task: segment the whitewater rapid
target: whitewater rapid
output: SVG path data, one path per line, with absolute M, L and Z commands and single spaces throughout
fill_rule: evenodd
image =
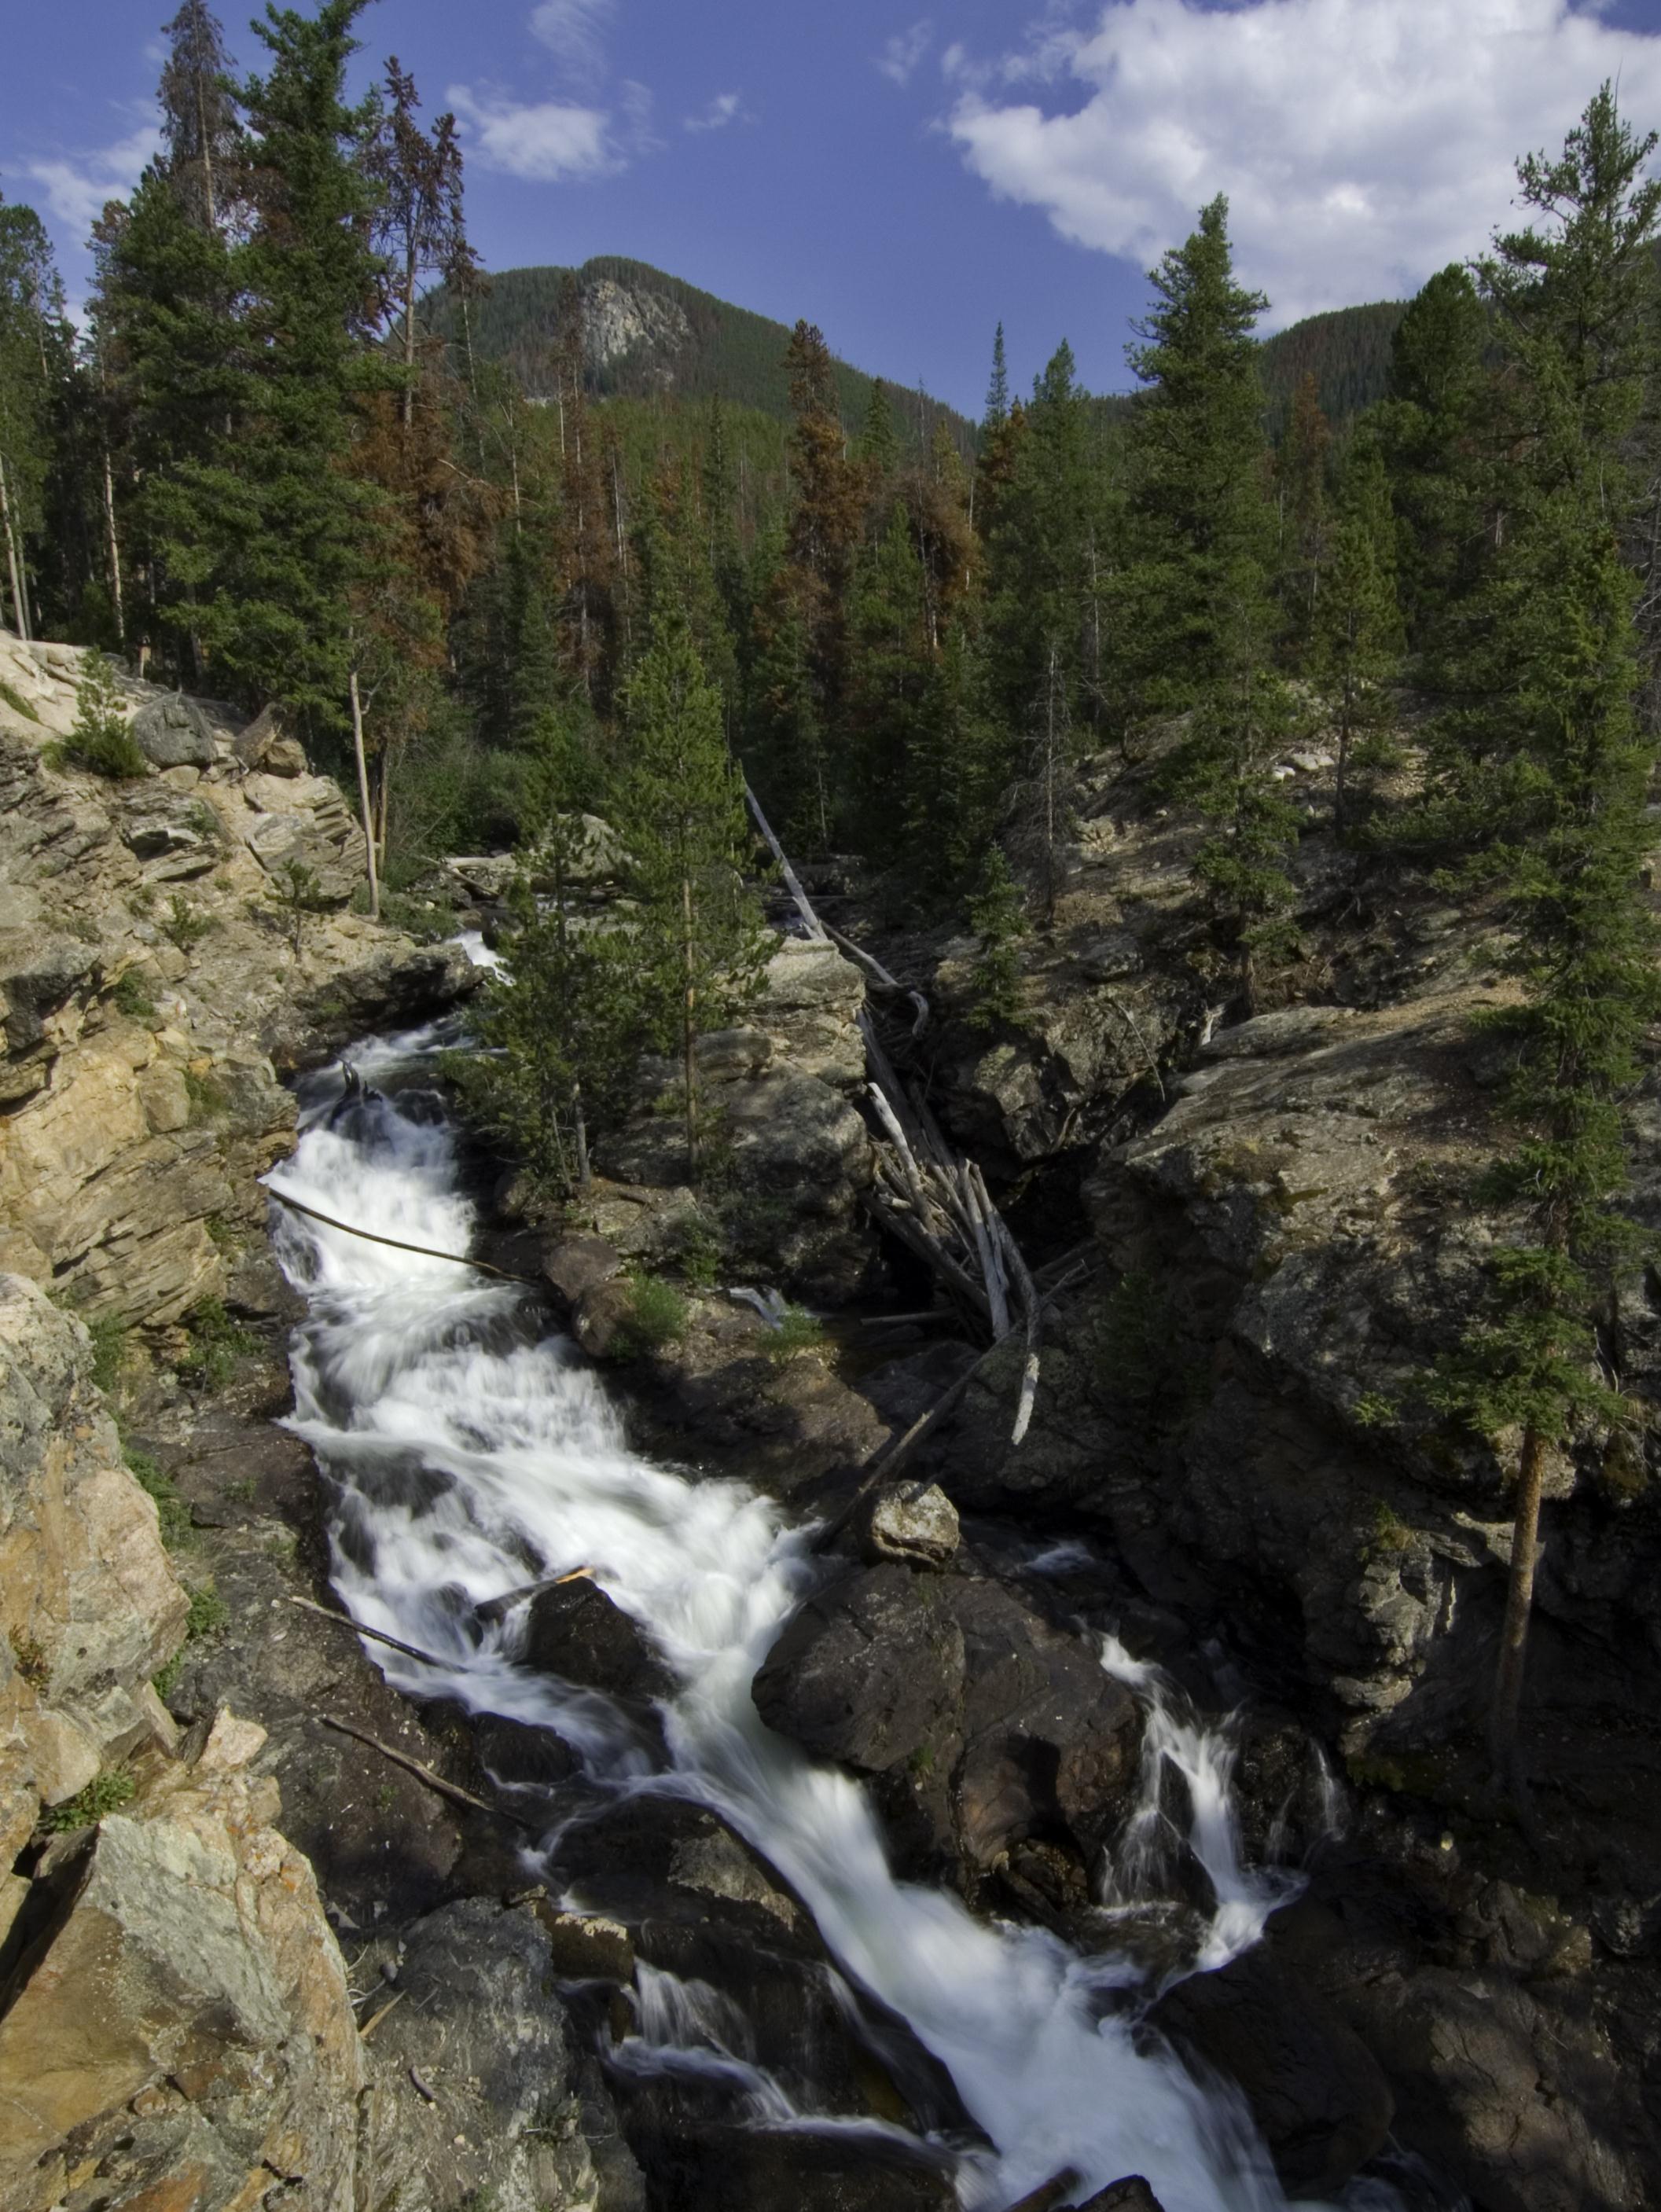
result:
M 1284 2212 L 1287 2201 L 1236 2093 L 1198 2081 L 1155 2042 L 1137 2048 L 1122 2001 L 1140 1978 L 1129 1956 L 1081 1957 L 1045 1930 L 976 1921 L 952 1896 L 895 1880 L 863 1790 L 763 1726 L 750 1685 L 783 1623 L 821 1570 L 774 1504 L 736 1480 L 688 1479 L 632 1454 L 599 1378 L 567 1340 L 533 1333 L 524 1296 L 459 1265 L 367 1243 L 275 1206 L 273 1232 L 281 1263 L 309 1304 L 294 1342 L 295 1426 L 339 1486 L 332 1534 L 334 1587 L 356 1619 L 435 1656 L 433 1668 L 367 1647 L 399 1688 L 558 1730 L 600 1784 L 640 1786 L 648 1756 L 604 1698 L 569 1688 L 515 1664 L 516 1615 L 480 1629 L 476 1607 L 541 1578 L 585 1567 L 650 1638 L 679 1686 L 663 1714 L 678 1790 L 716 1809 L 790 1882 L 847 1978 L 899 2014 L 952 2075 L 964 2105 L 997 2149 L 959 2160 L 959 2191 L 966 2207 L 1005 2206 L 1070 2166 L 1081 2177 L 1078 2199 L 1130 2172 L 1145 2175 L 1167 2212 Z M 474 1228 L 450 1133 L 431 1097 L 370 1097 L 335 1115 L 326 1079 L 308 1094 L 297 1152 L 269 1177 L 271 1186 L 322 1212 L 436 1251 L 465 1255 Z M 1220 1740 L 1177 1717 L 1154 1676 L 1108 1642 L 1103 1661 L 1149 1705 L 1144 1816 L 1110 1883 L 1109 1902 L 1136 1895 L 1157 1851 L 1164 1762 L 1187 1777 L 1192 1815 L 1186 1838 L 1210 1875 L 1218 1901 L 1200 1963 L 1218 1966 L 1255 1939 L 1285 1886 L 1241 1867 Z M 754 2124 L 800 2124 L 802 2117 L 712 2024 L 712 2009 L 642 1965 L 636 1987 L 636 2069 L 669 2052 L 691 2065 L 727 2069 Z M 433 1043 L 424 1031 L 352 1055 L 372 1078 Z

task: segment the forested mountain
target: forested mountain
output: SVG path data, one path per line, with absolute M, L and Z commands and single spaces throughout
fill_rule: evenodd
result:
M 1388 387 L 1392 341 L 1408 306 L 1405 301 L 1380 301 L 1311 316 L 1262 341 L 1260 369 L 1267 398 L 1271 435 L 1278 439 L 1290 421 L 1293 393 L 1306 375 L 1312 375 L 1322 410 L 1335 422 L 1348 420 L 1384 397 Z
M 554 389 L 550 363 L 575 300 L 581 302 L 589 392 L 594 397 L 644 398 L 667 395 L 694 403 L 717 397 L 733 406 L 753 409 L 783 424 L 790 420 L 789 380 L 783 361 L 790 334 L 787 326 L 718 298 L 642 263 L 622 257 L 595 257 L 575 270 L 546 265 L 494 273 L 488 291 L 471 307 L 471 340 L 481 358 L 506 364 L 531 398 L 545 398 Z M 942 423 L 965 455 L 972 447 L 973 426 L 952 410 L 922 392 L 888 387 L 901 442 L 925 451 Z M 831 368 L 840 412 L 850 425 L 864 419 L 874 379 L 833 356 Z M 433 329 L 460 343 L 462 314 L 449 290 L 440 286 L 423 307 Z

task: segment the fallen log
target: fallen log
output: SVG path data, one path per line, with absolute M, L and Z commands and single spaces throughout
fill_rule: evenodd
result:
M 468 1255 L 442 1252 L 392 1237 L 339 1220 L 300 1200 L 269 1182 L 263 1186 L 271 1198 L 297 1213 L 364 1241 L 468 1267 L 502 1280 L 515 1282 L 542 1291 L 546 1287 L 534 1279 L 508 1271 Z
M 301 1595 L 290 1594 L 287 1601 L 321 1617 L 336 1622 L 355 1633 L 394 1650 L 422 1663 L 436 1668 L 451 1668 L 461 1663 L 453 1659 L 442 1659 L 426 1652 L 388 1633 L 359 1622 L 351 1617 Z
M 354 1725 L 328 1715 L 317 1716 L 322 1726 L 349 1737 L 375 1752 L 411 1775 L 439 1796 L 469 1809 L 505 1820 L 526 1831 L 534 1832 L 534 1825 L 504 1807 L 495 1805 L 435 1774 L 420 1762 Z

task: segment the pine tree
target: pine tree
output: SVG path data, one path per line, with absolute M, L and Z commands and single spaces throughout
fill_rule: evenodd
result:
M 1020 1008 L 1020 973 L 1017 945 L 1029 932 L 1021 890 L 1001 849 L 994 842 L 986 849 L 975 895 L 969 901 L 969 918 L 981 946 L 970 975 L 971 1002 L 967 1018 L 972 1027 L 986 1030 L 1016 1018 Z
M 1488 314 L 1469 271 L 1457 264 L 1433 276 L 1410 304 L 1392 340 L 1389 397 L 1376 413 L 1398 522 L 1399 590 L 1409 642 L 1433 678 L 1457 633 L 1463 605 L 1482 574 L 1491 540 L 1492 420 L 1497 387 L 1487 357 L 1492 343 Z
M 1291 419 L 1276 461 L 1281 543 L 1280 580 L 1285 620 L 1287 659 L 1294 668 L 1303 667 L 1317 616 L 1318 601 L 1329 550 L 1326 474 L 1332 430 L 1320 406 L 1313 373 L 1305 374 L 1294 392 Z
M 1445 730 L 1436 770 L 1478 842 L 1470 871 L 1501 896 L 1516 929 L 1511 960 L 1524 996 L 1490 1018 L 1514 1058 L 1506 1109 L 1516 1140 L 1488 1176 L 1487 1195 L 1508 1208 L 1512 1239 L 1494 1252 L 1491 1305 L 1440 1372 L 1435 1399 L 1494 1437 L 1518 1436 L 1511 1574 L 1489 1730 L 1497 1770 L 1513 1777 L 1545 1460 L 1587 1413 L 1613 1411 L 1597 1364 L 1597 1320 L 1632 1235 L 1615 1211 L 1628 1181 L 1622 1103 L 1636 1082 L 1649 1024 L 1661 1010 L 1657 933 L 1639 878 L 1652 834 L 1645 811 L 1657 746 L 1636 719 L 1635 580 L 1621 560 L 1621 531 L 1642 497 L 1629 457 L 1631 432 L 1660 364 L 1655 245 L 1661 222 L 1661 183 L 1642 179 L 1658 139 L 1632 133 L 1605 84 L 1555 159 L 1532 155 L 1518 164 L 1519 198 L 1539 224 L 1500 237 L 1478 273 L 1504 343 L 1516 430 L 1505 538 L 1475 609 L 1491 688 Z
M 873 381 L 857 449 L 857 459 L 867 471 L 871 499 L 877 500 L 897 471 L 900 458 L 900 447 L 885 383 L 879 378 Z
M 1264 495 L 1268 458 L 1253 331 L 1268 301 L 1235 283 L 1226 225 L 1227 203 L 1220 197 L 1202 210 L 1197 229 L 1149 275 L 1158 304 L 1136 330 L 1141 342 L 1129 349 L 1129 363 L 1145 387 L 1134 402 L 1127 458 L 1129 555 L 1120 622 L 1132 710 L 1145 716 L 1180 711 L 1217 681 L 1237 682 L 1241 653 L 1262 654 L 1269 624 L 1266 586 L 1272 555 L 1272 516 Z
M 162 33 L 170 43 L 159 87 L 166 172 L 190 222 L 204 233 L 218 232 L 230 222 L 243 196 L 245 179 L 244 151 L 222 27 L 204 0 L 186 0 Z
M 1405 641 L 1396 588 L 1394 521 L 1382 456 L 1374 440 L 1364 437 L 1353 445 L 1342 477 L 1324 588 L 1316 606 L 1307 667 L 1337 744 L 1333 826 L 1342 834 L 1348 826 L 1352 775 L 1377 749 L 1392 704 L 1388 687 L 1399 674 Z
M 767 951 L 758 908 L 742 879 L 750 839 L 741 776 L 726 749 L 719 696 L 705 676 L 684 610 L 667 600 L 657 611 L 651 641 L 630 677 L 624 700 L 625 761 L 615 793 L 614 826 L 629 856 L 628 886 L 638 906 L 632 933 L 640 996 L 658 1042 L 680 1060 L 689 1174 L 697 1175 L 699 1150 L 696 1047 L 700 1035 L 725 1025 L 755 994 Z
M 1009 392 L 1004 328 L 1001 320 L 995 329 L 991 370 L 983 426 L 989 432 L 996 429 L 1007 422 L 1009 411 Z
M 388 262 L 397 342 L 405 374 L 399 405 L 405 430 L 411 426 L 416 398 L 417 291 L 423 275 L 454 276 L 469 260 L 463 204 L 463 159 L 453 114 L 441 115 L 429 137 L 416 118 L 420 103 L 414 80 L 393 56 L 386 64 L 383 108 L 366 151 L 365 167 L 379 194 L 374 242 Z
M 860 556 L 849 592 L 844 710 L 863 850 L 884 860 L 898 856 L 904 821 L 905 798 L 931 672 L 924 574 L 913 539 L 910 518 L 904 503 L 894 504 L 882 539 Z
M 33 208 L 0 204 L 0 542 L 15 631 L 25 639 L 34 634 L 31 547 L 45 526 L 47 483 L 53 463 L 53 412 L 70 364 L 61 294 L 46 230 Z

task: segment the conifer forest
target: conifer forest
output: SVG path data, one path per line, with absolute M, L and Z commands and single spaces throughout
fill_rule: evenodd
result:
M 259 1051 L 301 1089 L 299 1150 L 259 1153 L 289 1281 L 308 1296 L 295 1432 L 319 1452 L 336 1591 L 390 1680 L 498 1735 L 449 1760 L 435 1735 L 396 1786 L 474 1825 L 525 1741 L 477 1684 L 514 1604 L 564 1680 L 578 1636 L 647 1638 L 618 1695 L 653 1756 L 781 1879 L 720 1893 L 829 1960 L 951 2096 L 934 2107 L 895 2061 L 904 2126 L 950 2145 L 963 2203 L 1282 2208 L 1373 2179 L 1346 2203 L 1626 2212 L 1644 2200 L 1552 2132 L 1582 2089 L 1483 2091 L 1545 2148 L 1488 2149 L 1473 2091 L 1404 2026 L 1432 1975 L 1504 1970 L 1530 2006 L 1590 1960 L 1612 1978 L 1585 1998 L 1605 2058 L 1649 2021 L 1624 2080 L 1652 2087 L 1660 1875 L 1632 1838 L 1661 1802 L 1621 1695 L 1587 1689 L 1588 1731 L 1620 1708 L 1598 1780 L 1576 1766 L 1573 1652 L 1653 1667 L 1658 752 L 1661 752 L 1661 139 L 1613 82 L 1559 143 L 1518 149 L 1508 223 L 1411 297 L 1285 329 L 1238 267 L 1220 194 L 1148 270 L 1121 360 L 1082 362 L 1056 330 L 1046 366 L 1019 389 L 994 315 L 978 421 L 838 359 L 807 295 L 793 330 L 621 257 L 491 273 L 468 228 L 464 131 L 391 53 L 368 0 L 270 1 L 245 74 L 207 0 L 182 0 L 163 34 L 160 150 L 92 236 L 94 275 L 72 315 L 44 222 L 0 199 L 0 630 L 35 653 L 76 647 L 74 721 L 27 775 L 119 809 L 165 757 L 136 743 L 135 702 L 198 714 L 290 751 L 307 800 L 351 841 L 350 882 L 319 879 L 314 846 L 215 878 L 313 1027 L 262 1014 Z M 627 1379 L 630 1445 L 718 1464 L 788 1502 L 762 1534 L 751 1492 L 661 1486 L 618 1567 L 584 1492 L 448 1558 L 425 1495 L 395 1553 L 426 1595 L 366 1599 L 383 1478 L 354 1471 L 384 1412 L 328 1333 L 380 1312 L 339 1232 L 483 1273 L 469 1296 L 554 1284 L 575 1344 Z M 1380 2027 L 1384 1967 L 1299 1996 L 1300 2080 L 1343 2080 L 1274 2160 L 1165 2046 L 1126 2036 L 1104 2107 L 1151 2114 L 1143 2141 L 1083 2134 L 1025 2054 L 1066 2016 L 1056 2077 L 1092 2081 L 1119 1999 L 1068 1984 L 1053 2014 L 1019 2008 L 1132 1922 L 1136 1984 L 1177 2055 L 1244 2070 L 1246 2031 L 1214 2045 L 1195 1988 L 1220 1984 L 1303 1877 L 1244 1872 L 1231 1792 L 1387 1857 L 1401 2007 Z M 27 1239 L 1 1255 L 94 1331 L 143 1331 L 177 1397 L 252 1356 L 224 1200 L 203 1200 L 198 1279 L 143 1314 L 120 1307 L 142 1254 L 89 1273 L 18 1197 Z M 356 1065 L 326 1112 L 316 1072 L 375 1027 L 425 1018 L 427 981 L 349 988 L 332 932 L 380 923 L 433 973 L 472 944 L 464 1018 L 419 1049 L 462 1135 L 453 1188 L 433 1180 L 439 1109 L 393 1115 Z M 581 1435 L 584 1467 L 623 1455 L 623 1431 L 527 1382 L 500 1334 L 435 1308 L 407 1324 L 475 1365 L 445 1481 Z M 128 900 L 143 944 L 58 961 L 98 1019 L 149 1027 L 129 1060 L 171 1051 L 191 963 L 230 923 L 194 905 L 198 876 Z M 976 1667 L 1021 1652 L 1075 1733 L 976 1784 Z M 1244 1653 L 1317 1784 L 1283 1779 L 1271 1722 L 1217 1760 L 1173 1645 Z M 709 1626 L 676 1574 L 741 1583 L 742 1723 L 745 1766 L 697 1700 L 664 1686 Z M 664 2049 L 766 2064 L 642 1967 L 629 2038 L 594 2029 L 629 2097 Z M 629 2106 L 647 2195 L 410 2198 L 452 2204 L 715 2205 L 688 2180 L 703 2120 Z M 241 1141 L 245 1073 L 181 1058 L 174 1119 L 145 1126 L 188 1151 L 193 1130 Z M 18 1128 L 51 1097 L 48 982 L 6 986 Z M 187 778 L 121 835 L 143 864 L 186 852 L 213 806 Z M 889 1965 L 924 1949 L 920 1884 L 963 1902 L 945 1996 Z M 744 1732 L 840 1765 L 858 1784 L 814 1818 Z M 900 1652 L 881 1729 L 815 1670 Z M 1110 1530 L 1119 1580 L 1097 1613 L 1069 1549 Z M 906 1730 L 949 1644 L 958 1718 Z M 1191 1984 L 1166 1965 L 1183 1915 L 1216 1911 Z M 721 1396 L 737 1327 L 771 1411 Z M 159 1510 L 186 1512 L 123 1414 L 128 1463 Z M 1343 1913 L 1277 1954 L 1313 1988 Z M 838 1887 L 842 1862 L 886 1870 L 879 1904 Z M 1501 2034 L 1463 1982 L 1460 2035 Z M 1056 1640 L 1088 1620 L 1081 1690 Z M 1622 2174 L 1661 2156 L 1637 2118 Z M 0 703 L 35 723 L 0 654 Z

